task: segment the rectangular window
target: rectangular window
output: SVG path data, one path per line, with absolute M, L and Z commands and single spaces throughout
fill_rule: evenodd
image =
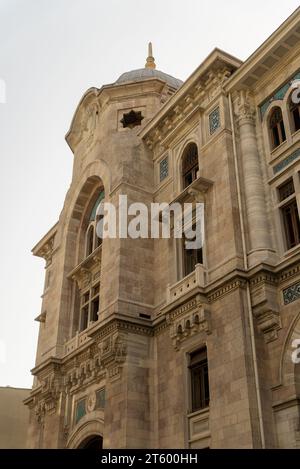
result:
M 283 219 L 285 233 L 287 245 L 287 248 L 290 249 L 294 247 L 300 243 L 300 225 L 298 209 L 296 199 L 294 199 L 289 203 L 281 208 L 281 211 Z
M 282 201 L 289 197 L 291 195 L 295 192 L 293 180 L 292 178 L 286 182 L 279 187 L 278 190 L 279 196 L 279 200 Z
M 202 248 L 198 249 L 186 249 L 184 246 L 184 275 L 186 276 L 193 272 L 195 269 L 196 264 L 202 264 L 203 262 L 203 253 Z M 185 240 L 182 241 L 185 243 Z
M 209 393 L 208 367 L 207 354 L 206 348 L 195 351 L 190 354 L 190 363 L 189 367 L 190 371 L 191 393 L 191 398 L 192 412 L 203 409 L 209 406 L 209 402 L 210 398 Z
M 81 312 L 80 331 L 86 330 L 91 322 L 96 322 L 99 318 L 99 307 L 100 303 L 99 299 L 100 291 L 100 285 L 98 282 L 96 285 L 92 286 L 89 290 L 84 292 L 81 297 Z
M 183 260 L 184 276 L 186 276 L 193 272 L 195 269 L 196 264 L 203 264 L 203 252 L 202 248 L 196 249 L 187 249 L 186 246 L 186 241 L 195 241 L 196 238 L 192 239 L 187 239 L 185 235 L 187 233 L 184 233 L 182 238 Z M 196 229 L 196 225 L 193 225 L 192 229 L 195 234 Z

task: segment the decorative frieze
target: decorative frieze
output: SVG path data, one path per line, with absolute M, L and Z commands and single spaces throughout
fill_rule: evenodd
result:
M 280 163 L 276 164 L 273 168 L 273 173 L 276 174 L 300 158 L 300 149 L 297 149 L 297 150 L 287 157 L 283 159 Z
M 173 323 L 170 330 L 170 334 L 174 348 L 177 350 L 179 350 L 182 343 L 189 338 L 189 337 L 201 332 L 205 332 L 207 334 L 211 334 L 210 312 L 202 306 L 199 310 L 195 312 L 185 316 L 178 320 Z
M 231 293 L 231 292 L 240 288 L 245 288 L 246 286 L 246 280 L 244 279 L 236 279 L 229 282 L 217 289 L 213 291 L 213 293 L 208 294 L 208 303 L 212 303 L 219 300 L 225 296 L 226 295 Z
M 300 72 L 299 72 L 294 75 L 292 79 L 291 79 L 279 88 L 271 97 L 266 100 L 260 105 L 260 111 L 262 120 L 266 112 L 272 103 L 273 102 L 277 100 L 283 100 L 292 83 L 296 80 L 300 80 Z

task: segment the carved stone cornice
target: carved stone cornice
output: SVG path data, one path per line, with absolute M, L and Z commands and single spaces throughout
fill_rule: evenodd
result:
M 236 277 L 231 279 L 218 288 L 216 289 L 211 290 L 213 291 L 207 293 L 208 303 L 212 303 L 219 300 L 231 292 L 240 288 L 246 288 L 246 286 L 247 282 L 245 278 L 239 278 Z
M 147 134 L 145 141 L 147 145 L 151 150 L 162 142 L 166 140 L 171 133 L 177 128 L 179 124 L 184 123 L 188 116 L 190 116 L 197 110 L 201 112 L 216 96 L 218 93 L 222 92 L 223 85 L 227 79 L 232 75 L 232 68 L 222 65 L 210 71 L 190 87 L 184 95 L 179 98 L 169 110 L 167 115 Z
M 170 328 L 170 335 L 173 345 L 176 350 L 179 350 L 182 343 L 192 336 L 203 331 L 207 334 L 211 334 L 211 325 L 210 312 L 207 305 L 201 303 L 200 296 L 198 294 L 195 300 L 191 301 L 172 312 L 166 315 L 166 322 Z
M 54 248 L 55 238 L 56 236 L 58 223 L 56 223 L 32 250 L 32 252 L 35 256 L 40 257 L 45 259 L 46 263 L 46 268 L 52 263 L 52 259 L 54 252 L 58 249 L 56 248 L 58 247 Z

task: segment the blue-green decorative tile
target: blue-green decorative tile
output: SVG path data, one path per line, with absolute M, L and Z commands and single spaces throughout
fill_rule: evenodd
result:
M 279 163 L 274 166 L 273 170 L 274 174 L 276 174 L 296 160 L 300 157 L 300 149 L 297 149 L 296 151 L 287 157 Z
M 219 107 L 218 107 L 210 113 L 209 118 L 209 125 L 210 135 L 212 135 L 221 125 L 220 116 L 220 112 Z
M 259 107 L 260 108 L 261 118 L 263 119 L 264 116 L 267 110 L 273 101 L 278 100 L 283 100 L 285 96 L 293 81 L 298 80 L 300 79 L 300 72 L 298 72 L 292 79 L 287 82 L 282 86 L 269 98 L 262 103 Z
M 283 290 L 283 294 L 284 304 L 286 305 L 291 303 L 299 299 L 300 299 L 300 282 L 297 283 Z
M 169 172 L 168 157 L 167 155 L 160 163 L 160 182 L 164 180 L 168 175 Z
M 78 401 L 76 408 L 75 422 L 77 423 L 85 414 L 86 416 L 86 399 L 81 399 L 83 400 Z

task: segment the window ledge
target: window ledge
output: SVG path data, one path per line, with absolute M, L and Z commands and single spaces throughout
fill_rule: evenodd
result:
M 202 409 L 196 410 L 198 411 L 191 412 L 191 411 L 187 413 L 187 417 L 189 418 L 193 418 L 199 416 L 201 416 L 206 417 L 209 413 L 209 404 L 208 406 Z
M 290 250 L 285 251 L 283 256 L 285 257 L 289 257 L 295 253 L 295 252 L 299 251 L 300 245 L 300 243 L 298 244 L 292 248 L 288 249 Z
M 195 195 L 195 193 L 203 194 L 204 193 L 213 185 L 213 181 L 210 180 L 202 177 L 199 177 L 196 179 L 179 194 L 175 198 L 170 204 L 178 202 L 184 202 L 188 199 Z
M 272 159 L 277 158 L 285 148 L 288 144 L 288 141 L 286 140 L 283 142 L 275 148 L 270 151 L 270 152 Z

